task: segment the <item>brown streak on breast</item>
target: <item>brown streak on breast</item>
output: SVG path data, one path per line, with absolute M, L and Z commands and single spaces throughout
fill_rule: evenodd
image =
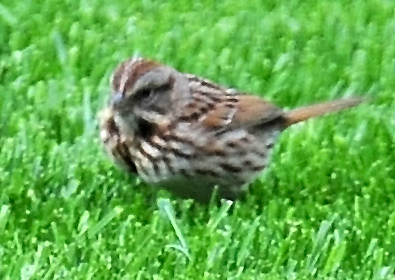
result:
M 117 143 L 119 144 L 115 147 L 113 152 L 117 151 L 119 156 L 120 156 L 124 163 L 128 168 L 130 172 L 138 174 L 137 173 L 137 168 L 132 159 L 130 154 L 128 150 L 128 148 L 125 144 Z
M 127 144 L 121 141 L 121 137 L 119 129 L 116 124 L 113 117 L 113 112 L 108 109 L 101 112 L 100 121 L 100 130 L 104 130 L 107 132 L 108 138 L 102 139 L 108 150 L 114 158 L 118 158 L 127 168 L 131 173 L 137 174 L 137 168 L 131 157 Z M 114 146 L 111 146 L 110 143 L 112 141 L 116 142 Z

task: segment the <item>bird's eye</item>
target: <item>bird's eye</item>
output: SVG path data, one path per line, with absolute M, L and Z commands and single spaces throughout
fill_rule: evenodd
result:
M 151 97 L 153 92 L 155 92 L 151 89 L 142 89 L 137 92 L 136 93 L 136 97 L 141 100 L 150 98 Z
M 152 98 L 154 93 L 159 93 L 168 91 L 171 89 L 171 85 L 168 83 L 166 83 L 162 85 L 155 88 L 143 88 L 139 90 L 135 93 L 136 98 L 139 100 L 147 100 Z
M 160 86 L 155 90 L 160 91 L 164 92 L 162 91 L 167 91 L 171 89 L 171 85 L 168 83 L 166 83 Z

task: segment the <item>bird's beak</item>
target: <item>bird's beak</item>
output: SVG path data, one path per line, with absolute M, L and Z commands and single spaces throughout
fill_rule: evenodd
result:
M 112 96 L 110 100 L 110 105 L 114 108 L 118 108 L 120 105 L 123 99 L 123 94 L 120 92 L 115 92 Z

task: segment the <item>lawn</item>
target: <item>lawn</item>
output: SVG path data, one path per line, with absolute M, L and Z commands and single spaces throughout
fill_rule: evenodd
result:
M 223 1 L 196 0 L 162 1 L 47 0 L 43 1 L 2 0 L 0 4 L 0 260 L 0 279 L 337 279 L 395 279 L 395 14 L 395 0 L 318 1 L 313 0 Z M 251 186 L 247 198 L 232 205 L 226 202 L 221 205 L 200 205 L 176 199 L 164 191 L 157 192 L 137 179 L 116 168 L 104 153 L 98 138 L 96 114 L 108 97 L 110 73 L 118 63 L 136 53 L 171 65 L 182 71 L 197 74 L 241 90 L 258 94 L 286 109 L 350 95 L 370 95 L 371 102 L 346 112 L 308 121 L 284 132 L 276 146 L 270 167 Z

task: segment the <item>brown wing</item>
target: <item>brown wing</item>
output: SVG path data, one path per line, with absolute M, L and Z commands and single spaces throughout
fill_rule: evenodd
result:
M 283 110 L 268 102 L 256 96 L 248 95 L 238 95 L 239 100 L 236 113 L 235 114 L 230 125 L 236 127 L 245 127 L 258 125 L 266 123 L 274 120 L 283 116 Z
M 223 127 L 232 128 L 253 126 L 269 122 L 283 115 L 283 111 L 279 108 L 264 100 L 256 96 L 246 95 L 234 95 L 236 96 L 222 98 L 221 102 L 212 110 L 208 112 L 206 117 L 203 121 L 206 126 L 213 127 Z
M 187 75 L 190 82 L 190 87 L 196 102 L 191 103 L 185 112 L 188 120 L 199 120 L 207 127 L 214 129 L 234 128 L 241 127 L 252 126 L 269 122 L 284 115 L 283 110 L 257 96 L 240 94 L 234 89 L 224 87 L 214 83 L 212 81 L 191 75 Z

